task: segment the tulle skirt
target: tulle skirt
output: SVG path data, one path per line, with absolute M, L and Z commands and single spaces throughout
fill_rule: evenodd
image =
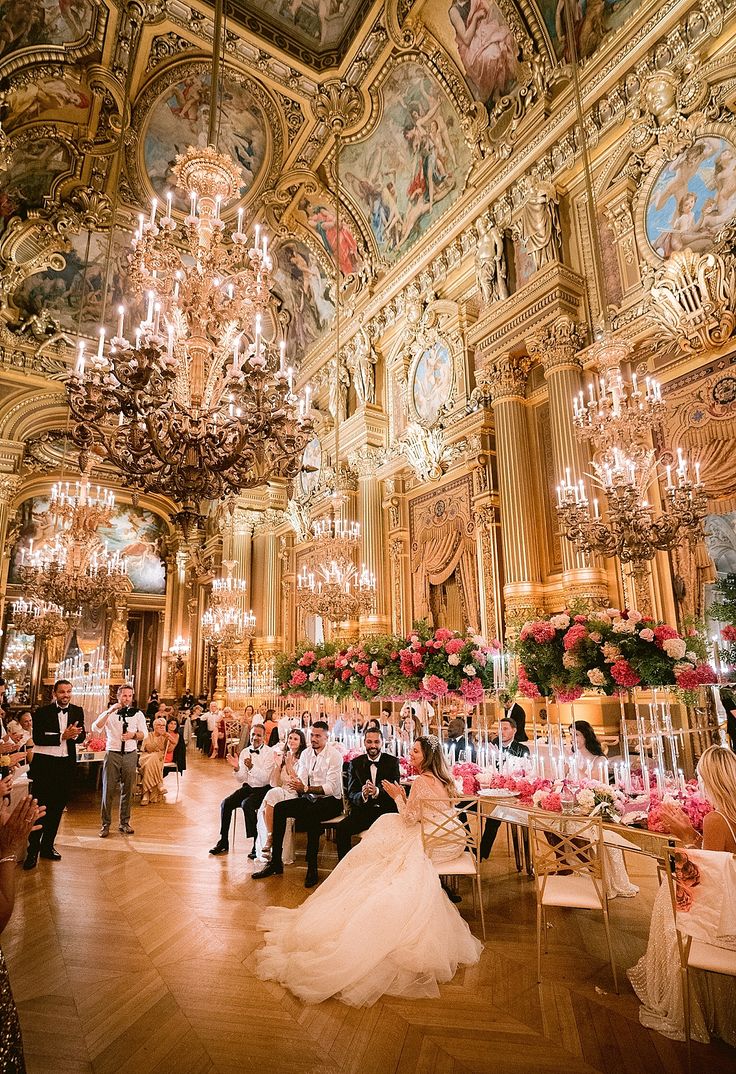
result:
M 379 819 L 315 892 L 297 909 L 269 907 L 258 926 L 265 932 L 265 945 L 257 954 L 257 976 L 277 981 L 306 1003 L 318 1003 L 332 996 L 355 1007 L 373 1004 L 383 995 L 419 998 L 437 997 L 440 984 L 452 980 L 459 966 L 476 964 L 483 948 L 441 888 L 437 870 L 424 852 L 418 825 L 407 826 L 398 814 L 386 814 Z

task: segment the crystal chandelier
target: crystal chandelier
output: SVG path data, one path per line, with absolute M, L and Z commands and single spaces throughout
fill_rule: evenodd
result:
M 360 526 L 356 523 L 337 520 L 320 520 L 313 525 L 316 568 L 310 572 L 305 564 L 297 579 L 299 603 L 305 613 L 318 616 L 334 624 L 355 620 L 370 613 L 374 605 L 376 586 L 376 576 L 363 564 L 358 571 L 355 558 L 360 545 Z
M 225 577 L 213 581 L 210 606 L 204 613 L 201 620 L 202 635 L 205 641 L 215 648 L 235 646 L 255 634 L 256 620 L 252 610 L 246 611 L 245 606 L 246 582 L 232 576 L 237 561 L 226 561 L 223 565 L 226 571 Z
M 240 194 L 241 168 L 216 148 L 218 75 L 222 34 L 222 4 L 217 0 L 207 147 L 191 146 L 178 156 L 173 173 L 190 209 L 182 224 L 173 219 L 171 193 L 161 217 L 154 197 L 149 217 L 141 215 L 131 257 L 130 290 L 143 303 L 144 317 L 135 328 L 120 306 L 115 334 L 108 342 L 101 327 L 97 352 L 86 359 L 83 349 L 67 385 L 68 404 L 77 421 L 72 436 L 85 453 L 93 447 L 118 468 L 132 487 L 164 494 L 185 505 L 238 493 L 276 477 L 292 481 L 300 469 L 303 450 L 313 434 L 308 399 L 294 393 L 294 370 L 287 363 L 283 345 L 275 346 L 278 322 L 271 292 L 271 262 L 266 239 L 256 226 L 252 242 L 243 230 L 243 209 L 239 209 L 227 242 L 222 211 Z
M 186 656 L 188 656 L 190 649 L 189 643 L 184 639 L 182 635 L 177 635 L 174 641 L 169 647 L 169 655 L 173 657 L 177 663 L 183 663 Z
M 64 612 L 75 614 L 84 606 L 91 608 L 100 607 L 129 592 L 132 587 L 127 574 L 127 560 L 117 552 L 111 552 L 97 533 L 98 526 L 111 523 L 115 497 L 110 491 L 92 486 L 86 474 L 72 486 L 67 482 L 54 484 L 46 520 L 57 528 L 52 541 L 35 548 L 31 539 L 28 549 L 21 549 L 20 579 L 27 591 L 32 597 L 58 605 Z
M 71 613 L 57 604 L 40 600 L 28 600 L 21 598 L 11 605 L 11 623 L 19 633 L 44 639 L 64 635 L 79 623 L 80 613 Z

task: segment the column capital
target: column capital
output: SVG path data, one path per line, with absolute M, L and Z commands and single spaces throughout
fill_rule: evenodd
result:
M 233 531 L 235 535 L 244 536 L 252 536 L 256 524 L 260 522 L 262 517 L 262 512 L 250 509 L 236 508 L 233 517 Z
M 8 505 L 13 499 L 21 485 L 22 479 L 21 475 L 17 474 L 0 474 L 0 505 Z
M 526 344 L 529 355 L 543 365 L 547 377 L 553 372 L 563 368 L 579 367 L 581 363 L 580 352 L 585 343 L 585 332 L 582 326 L 566 315 L 562 315 L 551 324 L 537 334 L 527 337 Z
M 478 387 L 483 394 L 490 398 L 492 404 L 509 399 L 524 399 L 527 378 L 532 364 L 531 359 L 525 355 L 517 356 L 505 352 L 491 359 L 483 369 L 477 371 L 476 380 Z
M 374 477 L 376 469 L 386 460 L 386 452 L 380 448 L 375 448 L 365 445 L 346 456 L 351 470 L 357 475 L 359 481 Z

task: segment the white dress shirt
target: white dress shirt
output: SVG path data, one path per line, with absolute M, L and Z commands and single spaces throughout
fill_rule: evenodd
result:
M 249 746 L 243 749 L 239 756 L 239 769 L 234 770 L 234 774 L 239 783 L 255 788 L 269 786 L 275 761 L 274 750 L 265 744 L 257 751 Z M 250 769 L 244 763 L 247 758 L 252 758 L 253 764 Z
M 92 730 L 97 732 L 104 730 L 106 737 L 106 748 L 108 752 L 121 753 L 123 745 L 127 754 L 138 750 L 138 742 L 134 739 L 122 740 L 123 728 L 123 721 L 118 710 L 110 715 L 103 727 L 104 712 L 92 723 Z M 139 710 L 127 718 L 127 733 L 141 733 L 145 738 L 148 731 L 144 714 Z
M 53 745 L 38 745 L 35 751 L 37 754 L 61 758 L 66 758 L 69 754 L 67 741 L 62 738 L 58 746 Z M 68 710 L 63 710 L 57 705 L 60 735 L 63 735 L 67 727 L 68 721 Z
M 343 794 L 343 783 L 342 779 L 343 759 L 342 754 L 335 746 L 328 745 L 317 755 L 311 746 L 303 752 L 298 762 L 297 775 L 306 788 L 310 786 L 322 786 L 325 797 L 334 797 L 342 800 Z

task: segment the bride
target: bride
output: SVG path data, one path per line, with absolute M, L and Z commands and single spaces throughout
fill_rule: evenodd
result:
M 410 759 L 419 774 L 407 798 L 402 786 L 384 781 L 383 787 L 397 804 L 398 814 L 383 814 L 317 890 L 298 909 L 268 907 L 259 927 L 265 931 L 265 945 L 257 954 L 257 973 L 260 978 L 277 981 L 306 1003 L 318 1003 L 333 995 L 351 1006 L 371 1005 L 384 994 L 406 997 L 436 997 L 439 984 L 451 980 L 460 964 L 476 964 L 483 948 L 442 890 L 435 865 L 458 857 L 465 845 L 465 830 L 458 819 L 457 847 L 443 848 L 443 858 L 431 860 L 424 852 L 419 822 L 422 801 L 426 802 L 423 818 L 425 826 L 433 811 L 440 821 L 446 821 L 455 787 L 437 736 L 420 736 L 414 744 Z

